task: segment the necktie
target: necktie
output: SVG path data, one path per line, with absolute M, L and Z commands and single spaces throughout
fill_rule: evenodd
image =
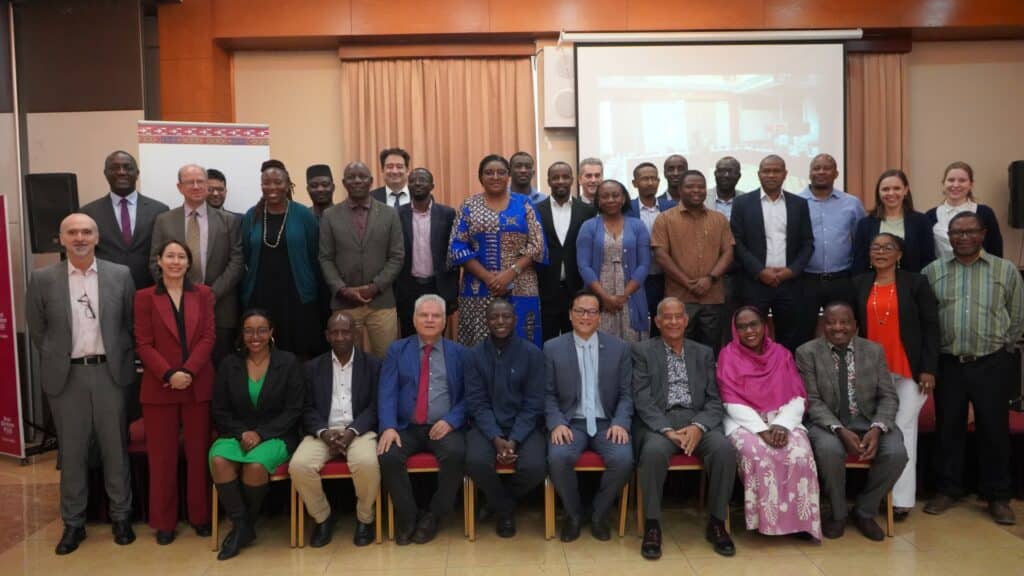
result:
M 195 283 L 201 283 L 203 279 L 202 276 L 201 262 L 202 256 L 201 252 L 200 231 L 198 220 L 198 212 L 194 210 L 190 212 L 186 228 L 186 242 L 192 254 L 192 260 L 191 267 L 188 274 L 189 280 Z
M 592 437 L 596 435 L 597 431 L 596 420 L 596 400 L 595 396 L 596 380 L 594 377 L 594 370 L 591 353 L 591 343 L 583 344 L 583 389 L 584 413 L 587 429 L 587 434 Z
M 839 418 L 844 426 L 848 425 L 851 418 L 851 414 L 849 402 L 849 384 L 848 365 L 846 359 L 849 349 L 844 347 L 836 350 L 839 358 L 837 373 L 837 385 L 839 396 Z
M 126 247 L 130 247 L 132 243 L 132 231 L 130 214 L 128 208 L 128 203 L 127 199 L 123 198 L 120 201 L 120 218 L 122 238 Z
M 423 354 L 420 367 L 418 389 L 413 422 L 424 425 L 427 421 L 428 411 L 430 368 L 430 355 L 432 351 L 432 344 L 426 344 L 423 349 Z
M 393 208 L 398 209 L 400 205 L 400 201 L 401 193 L 392 193 L 393 198 L 394 200 L 393 204 Z

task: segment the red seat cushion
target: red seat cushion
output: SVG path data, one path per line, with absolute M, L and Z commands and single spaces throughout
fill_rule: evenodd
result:
M 854 455 L 847 455 L 846 462 L 847 465 L 852 464 L 870 464 L 871 460 L 864 461 L 860 460 L 858 456 Z
M 936 423 L 936 418 L 934 396 L 930 394 L 927 398 L 926 401 L 921 410 L 918 421 L 918 431 L 924 433 L 931 433 L 935 431 Z
M 604 468 L 605 464 L 600 455 L 594 451 L 586 450 L 580 456 L 575 466 L 577 468 Z
M 438 469 L 439 467 L 439 462 L 433 454 L 424 452 L 420 452 L 412 455 L 407 459 L 407 470 L 412 472 L 425 470 Z
M 685 454 L 681 453 L 675 455 L 670 458 L 669 467 L 696 466 L 702 466 L 702 460 L 696 456 L 688 456 Z
M 320 476 L 351 476 L 351 470 L 346 460 L 342 459 L 334 459 L 326 463 L 320 471 Z
M 504 464 L 496 463 L 496 471 L 499 473 L 512 473 L 516 470 L 514 464 Z
M 277 477 L 281 476 L 288 477 L 289 475 L 288 470 L 289 466 L 289 462 L 285 462 L 280 465 L 276 468 L 274 472 L 271 476 Z
M 146 441 L 144 419 L 138 418 L 129 425 L 129 437 L 127 449 L 129 453 L 146 453 Z

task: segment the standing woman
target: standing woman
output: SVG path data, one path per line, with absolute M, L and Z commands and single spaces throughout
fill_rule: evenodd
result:
M 286 462 L 298 443 L 298 422 L 302 413 L 305 389 L 301 364 L 293 354 L 274 348 L 274 327 L 266 312 L 259 310 L 248 310 L 242 317 L 242 337 L 244 346 L 241 354 L 226 357 L 219 367 L 213 395 L 212 413 L 214 424 L 220 435 L 210 448 L 209 462 L 220 500 L 234 527 L 225 538 L 218 555 L 219 561 L 231 558 L 255 539 L 254 523 L 269 488 L 269 477 L 277 467 Z
M 879 232 L 886 232 L 902 238 L 904 248 L 901 267 L 912 272 L 919 272 L 935 258 L 935 243 L 932 233 L 932 224 L 925 214 L 915 211 L 908 178 L 901 169 L 889 169 L 882 173 L 876 183 L 874 210 L 858 222 L 854 237 L 854 253 L 853 270 L 855 274 L 869 271 L 870 243 Z
M 288 351 L 303 359 L 309 359 L 319 354 L 325 346 L 322 336 L 323 328 L 319 302 L 321 281 L 318 253 L 319 223 L 310 209 L 290 199 L 292 185 L 288 172 L 279 160 L 267 160 L 261 168 L 262 199 L 243 216 L 241 228 L 242 243 L 247 270 L 242 283 L 242 300 L 244 308 L 259 308 L 265 310 L 276 327 L 276 344 L 279 349 Z
M 161 545 L 170 544 L 175 538 L 178 519 L 178 488 L 179 437 L 183 437 L 186 464 L 188 520 L 199 537 L 210 535 L 210 484 L 205 460 L 210 440 L 210 406 L 214 377 L 211 355 L 216 338 L 213 291 L 205 285 L 191 283 L 186 276 L 193 262 L 190 248 L 172 239 L 159 247 L 156 263 L 161 273 L 155 285 L 136 292 L 134 303 L 134 331 L 137 353 L 143 363 L 144 371 L 140 392 L 140 400 L 146 431 L 146 445 L 149 464 L 149 525 L 156 530 L 156 542 Z
M 873 271 L 853 277 L 860 335 L 881 345 L 885 352 L 887 365 L 892 374 L 899 401 L 899 406 L 895 421 L 902 432 L 909 460 L 893 490 L 893 502 L 896 521 L 903 521 L 915 505 L 918 416 L 928 394 L 933 391 L 939 356 L 939 332 L 937 300 L 927 280 L 923 275 L 900 268 L 899 263 L 904 253 L 902 240 L 893 234 L 884 232 L 875 236 L 870 245 L 870 261 Z
M 547 260 L 543 229 L 536 211 L 526 195 L 509 193 L 509 163 L 503 156 L 492 154 L 483 158 L 478 167 L 478 178 L 484 190 L 465 200 L 458 211 L 452 230 L 448 256 L 450 266 L 462 266 L 464 271 L 459 299 L 460 319 L 458 329 L 458 341 L 469 348 L 487 338 L 486 311 L 493 297 L 503 297 L 513 305 L 517 321 L 516 334 L 539 346 L 543 345 L 537 275 L 533 267 L 535 263 L 545 264 Z
M 997 219 L 993 210 L 986 205 L 978 203 L 973 194 L 974 175 L 971 166 L 965 162 L 955 161 L 946 167 L 943 178 L 943 192 L 945 199 L 943 203 L 927 212 L 927 216 L 932 224 L 935 244 L 935 254 L 937 258 L 948 258 L 952 256 L 952 249 L 948 236 L 948 226 L 951 219 L 961 212 L 972 212 L 978 215 L 986 229 L 983 249 L 988 253 L 998 257 L 1003 256 L 1003 242 Z
M 646 227 L 639 218 L 627 217 L 622 212 L 629 204 L 628 192 L 620 182 L 606 179 L 598 186 L 596 196 L 598 215 L 584 222 L 577 238 L 577 262 L 583 283 L 598 296 L 602 305 L 600 330 L 630 342 L 638 342 L 646 338 L 649 328 L 649 314 L 644 284 L 650 265 L 650 237 Z

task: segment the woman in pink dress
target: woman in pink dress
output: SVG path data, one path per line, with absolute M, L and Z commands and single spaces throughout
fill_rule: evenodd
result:
M 739 309 L 733 317 L 732 340 L 719 354 L 717 373 L 720 393 L 726 412 L 723 429 L 738 453 L 738 471 L 744 486 L 744 508 L 747 528 L 768 535 L 796 534 L 817 541 L 821 539 L 819 500 L 820 489 L 813 454 L 806 431 L 801 424 L 806 404 L 806 392 L 792 355 L 787 349 L 766 336 L 764 319 L 756 308 L 748 306 Z

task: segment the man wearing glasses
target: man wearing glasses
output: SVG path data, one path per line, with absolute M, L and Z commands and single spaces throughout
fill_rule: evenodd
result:
M 61 453 L 61 514 L 66 528 L 55 551 L 59 555 L 72 553 L 85 538 L 90 438 L 95 437 L 102 457 L 104 478 L 113 524 L 114 541 L 120 545 L 128 545 L 136 539 L 131 524 L 131 494 L 127 453 L 127 430 L 123 388 L 134 381 L 132 318 L 135 285 L 128 267 L 95 258 L 99 235 L 96 222 L 86 214 L 76 213 L 64 218 L 60 228 L 60 243 L 66 249 L 68 260 L 31 272 L 28 292 L 27 319 L 32 341 L 43 359 L 40 365 L 40 378 L 54 415 Z

